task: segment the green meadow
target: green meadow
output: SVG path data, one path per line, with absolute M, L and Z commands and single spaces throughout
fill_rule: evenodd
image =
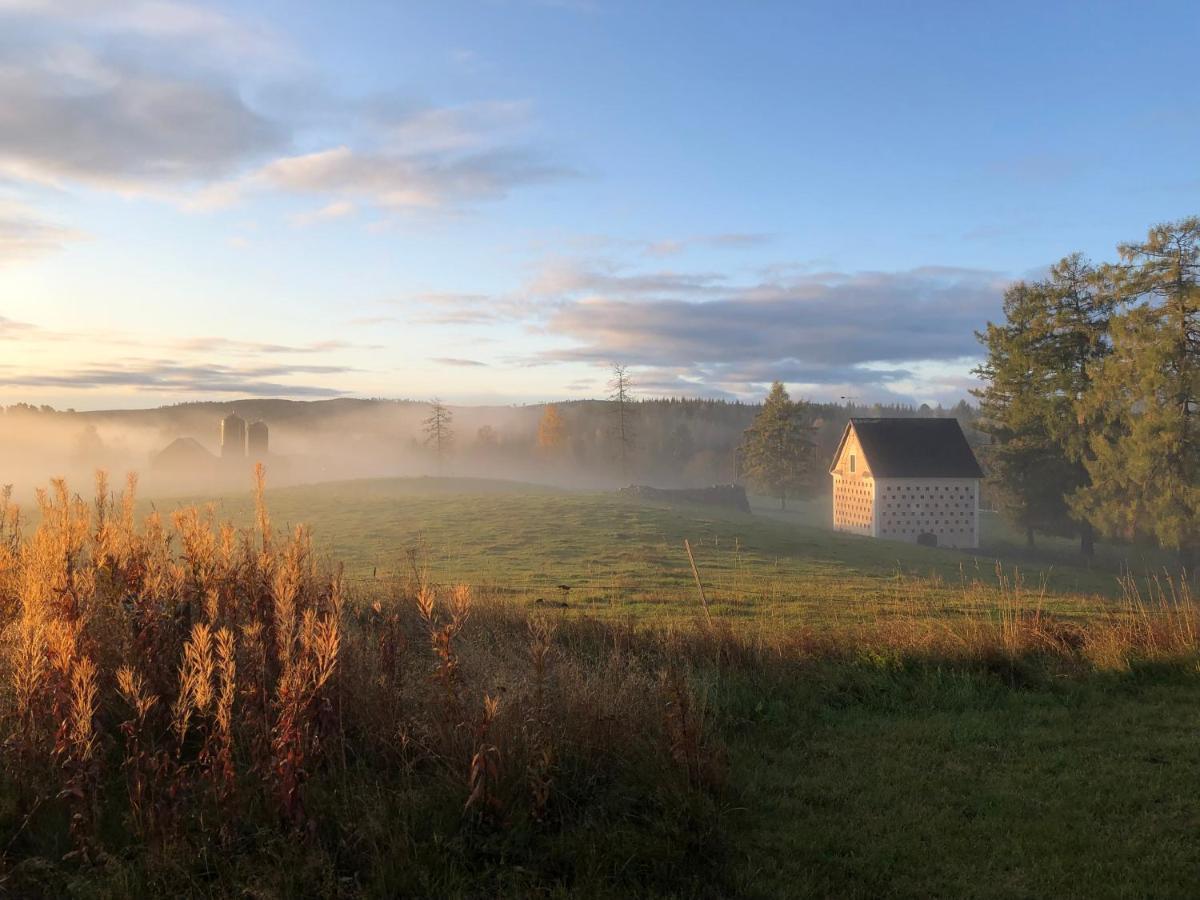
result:
M 915 594 L 920 593 L 920 612 L 936 615 L 962 613 L 966 587 L 974 583 L 996 584 L 998 565 L 1006 579 L 1019 580 L 1028 599 L 1071 615 L 1085 614 L 1119 594 L 1118 577 L 1126 567 L 1138 574 L 1158 573 L 1160 562 L 1133 549 L 1102 547 L 1097 563 L 1086 566 L 1067 541 L 1046 540 L 1040 553 L 1029 554 L 993 515 L 983 514 L 983 548 L 974 554 L 842 535 L 828 530 L 827 500 L 812 500 L 783 513 L 768 501 L 755 498 L 753 516 L 711 507 L 646 503 L 614 493 L 573 492 L 500 481 L 418 478 L 357 480 L 267 490 L 275 526 L 308 525 L 320 552 L 345 564 L 348 576 L 360 584 L 410 574 L 414 560 L 437 582 L 466 582 L 489 594 L 522 602 L 566 603 L 571 610 L 602 618 L 635 616 L 639 621 L 677 620 L 697 614 L 697 593 L 683 541 L 690 542 L 712 613 L 733 622 L 786 624 L 868 620 L 892 613 L 912 614 Z M 215 501 L 217 517 L 251 524 L 254 505 L 249 492 Z M 157 502 L 161 511 L 197 499 Z

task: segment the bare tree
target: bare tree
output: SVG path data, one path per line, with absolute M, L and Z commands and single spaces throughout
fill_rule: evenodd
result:
M 610 391 L 609 400 L 613 405 L 613 433 L 617 443 L 618 453 L 623 476 L 628 477 L 629 460 L 634 446 L 634 433 L 632 419 L 632 381 L 627 368 L 624 364 L 614 363 L 612 367 L 612 377 L 608 384 Z
M 452 411 L 441 402 L 439 398 L 434 398 L 430 403 L 431 414 L 424 420 L 423 425 L 426 446 L 432 447 L 440 463 L 452 447 L 453 435 L 451 427 L 453 416 Z

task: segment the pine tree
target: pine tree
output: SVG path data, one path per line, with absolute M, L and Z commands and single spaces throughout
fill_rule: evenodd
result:
M 1015 284 L 1005 294 L 1005 325 L 990 324 L 979 337 L 988 349 L 988 358 L 975 372 L 987 381 L 986 388 L 974 392 L 980 399 L 981 418 L 977 428 L 992 437 L 984 452 L 992 495 L 1005 516 L 1025 531 L 1032 546 L 1034 529 L 1059 534 L 1079 534 L 1083 554 L 1091 556 L 1094 542 L 1092 523 L 1070 504 L 1069 497 L 1090 483 L 1087 464 L 1090 453 L 1089 437 L 1096 426 L 1095 418 L 1083 413 L 1081 404 L 1089 392 L 1096 370 L 1109 349 L 1108 329 L 1116 299 L 1106 282 L 1084 258 L 1077 254 L 1062 259 L 1041 282 Z
M 1179 553 L 1183 565 L 1194 567 L 1200 545 L 1200 374 L 1200 217 L 1152 227 L 1145 242 L 1120 246 L 1121 264 L 1107 268 L 1120 298 L 1138 304 L 1112 320 L 1112 350 L 1082 408 L 1103 423 L 1090 440 L 1092 455 L 1087 464 L 1092 483 L 1078 492 L 1075 502 L 1077 510 L 1108 531 L 1127 538 L 1146 536 Z
M 808 420 L 808 407 L 806 403 L 792 401 L 782 383 L 775 382 L 753 424 L 745 433 L 739 453 L 741 473 L 750 481 L 780 499 L 781 509 L 786 509 L 786 498 L 811 490 L 815 467 L 815 446 L 812 440 L 813 429 Z
M 979 338 L 987 346 L 988 357 L 975 373 L 987 382 L 986 387 L 973 393 L 980 399 L 981 418 L 977 426 L 992 439 L 983 450 L 993 502 L 1007 519 L 1025 532 L 1028 542 L 1032 547 L 1035 528 L 1044 528 L 1057 512 L 1046 504 L 1056 496 L 1052 469 L 1055 455 L 1037 412 L 1037 386 L 1032 374 L 1036 367 L 1034 342 L 1031 324 L 1037 304 L 1030 284 L 1018 283 L 1006 291 L 1004 303 L 1005 324 L 989 324 Z

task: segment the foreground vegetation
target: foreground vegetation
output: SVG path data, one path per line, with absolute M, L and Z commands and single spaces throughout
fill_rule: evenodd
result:
M 0 786 L 0 888 L 15 896 L 716 896 L 1192 894 L 1197 866 L 1200 617 L 1185 583 L 1125 579 L 1123 597 L 1109 603 L 1026 590 L 1005 570 L 951 582 L 911 577 L 893 582 L 894 603 L 876 614 L 788 620 L 738 615 L 729 601 L 639 621 L 570 599 L 566 608 L 442 578 L 429 540 L 387 575 L 351 582 L 316 552 L 305 528 L 275 529 L 260 491 L 251 524 L 237 529 L 188 506 L 140 522 L 131 493 L 86 504 L 59 485 L 46 497 L 31 536 L 7 510 L 0 519 L 0 625 L 3 629 L 3 782 Z M 663 525 L 678 516 L 724 529 L 733 521 L 662 509 L 643 519 L 625 506 L 622 520 Z

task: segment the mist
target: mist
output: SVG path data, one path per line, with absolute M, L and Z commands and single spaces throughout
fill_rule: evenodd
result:
M 141 495 L 148 497 L 213 496 L 249 490 L 254 464 L 264 463 L 270 487 L 351 479 L 422 476 L 516 480 L 571 489 L 608 490 L 635 483 L 667 488 L 690 488 L 737 481 L 736 450 L 759 407 L 735 402 L 669 399 L 633 402 L 630 415 L 631 437 L 623 458 L 614 428 L 613 404 L 601 401 L 576 401 L 552 405 L 561 425 L 554 439 L 538 434 L 549 405 L 450 407 L 449 440 L 440 455 L 429 445 L 426 422 L 432 407 L 425 402 L 345 399 L 306 401 L 269 399 L 190 403 L 149 409 L 76 412 L 19 404 L 7 407 L 0 416 L 0 485 L 11 484 L 18 501 L 26 504 L 52 478 L 64 477 L 75 492 L 87 493 L 98 469 L 106 470 L 114 484 L 131 471 L 138 474 Z M 849 415 L 956 415 L 968 430 L 975 411 L 964 404 L 953 409 L 815 404 L 811 407 L 820 453 L 831 453 Z M 234 412 L 248 424 L 262 422 L 268 430 L 267 453 L 255 450 L 221 458 L 220 420 Z

